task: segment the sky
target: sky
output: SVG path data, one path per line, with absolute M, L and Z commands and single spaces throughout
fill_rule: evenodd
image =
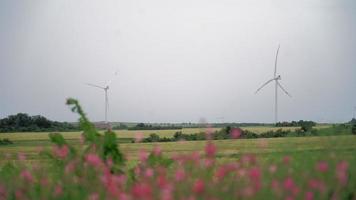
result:
M 58 121 L 76 121 L 78 117 L 64 104 L 67 97 L 77 98 L 92 121 L 104 121 L 104 92 L 85 83 L 103 85 L 112 79 L 109 91 L 109 120 L 125 122 L 198 122 L 202 120 L 209 122 L 274 122 L 274 87 L 271 83 L 258 93 L 254 94 L 257 88 L 273 76 L 275 54 L 279 44 L 278 71 L 282 78 L 281 83 L 293 97 L 291 98 L 279 92 L 279 121 L 312 120 L 320 122 L 344 122 L 351 119 L 356 102 L 356 3 L 352 0 L 203 0 L 76 0 L 51 1 L 45 0 L 0 0 L 0 118 L 21 112 L 35 115 L 39 114 Z

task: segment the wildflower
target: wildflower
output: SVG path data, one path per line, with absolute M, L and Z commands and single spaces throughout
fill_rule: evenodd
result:
M 6 196 L 6 190 L 4 186 L 0 184 L 0 199 L 5 198 L 3 199 L 7 199 Z
M 55 187 L 54 194 L 56 196 L 60 196 L 63 192 L 63 190 L 61 186 L 60 185 L 56 185 Z
M 147 168 L 145 171 L 145 175 L 148 179 L 149 178 L 153 177 L 154 172 L 152 168 Z
M 177 181 L 181 181 L 185 179 L 185 171 L 182 169 L 178 169 L 175 174 L 175 180 Z
M 101 165 L 102 163 L 102 161 L 98 155 L 91 153 L 89 155 L 88 153 L 85 157 L 86 162 L 91 165 L 97 167 Z
M 32 182 L 33 181 L 33 177 L 31 173 L 27 170 L 23 170 L 20 175 L 20 177 L 22 177 L 25 181 Z
M 288 156 L 284 156 L 283 158 L 283 162 L 286 166 L 287 165 L 290 163 L 291 158 Z
M 137 132 L 135 135 L 135 142 L 138 143 L 142 141 L 144 137 L 144 134 L 141 132 Z
M 25 154 L 20 152 L 19 154 L 18 152 L 18 159 L 22 161 L 26 160 L 26 155 Z
M 294 187 L 295 185 L 293 179 L 290 177 L 289 177 L 285 179 L 283 183 L 283 185 L 286 190 L 290 190 L 291 191 Z
M 273 174 L 277 171 L 277 166 L 273 164 L 269 166 L 269 171 L 272 175 Z
M 346 184 L 348 180 L 348 176 L 347 172 L 348 168 L 348 163 L 346 161 L 342 161 L 338 163 L 336 167 L 336 177 L 338 180 L 340 184 L 345 185 L 346 185 Z
M 212 142 L 208 142 L 205 147 L 205 152 L 208 157 L 211 157 L 215 156 L 216 151 L 216 147 Z
M 326 172 L 328 169 L 328 163 L 324 161 L 321 161 L 317 163 L 315 167 L 317 171 L 322 172 Z
M 132 188 L 132 195 L 136 198 L 141 198 L 148 199 L 152 194 L 152 189 L 148 184 L 144 183 L 139 183 L 135 184 Z
M 62 145 L 61 147 L 59 146 L 55 146 L 53 149 L 53 151 L 54 155 L 61 159 L 65 159 L 67 156 L 69 152 L 69 149 L 67 145 Z
M 90 194 L 88 198 L 88 200 L 99 200 L 99 194 L 95 192 L 95 193 Z
M 149 153 L 144 150 L 141 150 L 139 153 L 139 157 L 141 162 L 146 162 L 147 158 L 148 160 Z
M 233 128 L 230 133 L 230 137 L 233 139 L 237 139 L 240 138 L 241 134 L 241 132 L 242 132 L 240 128 Z
M 200 194 L 204 192 L 205 186 L 204 181 L 200 179 L 199 179 L 195 181 L 193 187 L 193 192 Z
M 303 199 L 308 200 L 313 200 L 314 198 L 314 194 L 312 192 L 308 191 L 305 193 L 305 198 Z
M 162 152 L 161 148 L 159 146 L 155 146 L 153 150 L 153 154 L 156 156 L 160 156 Z

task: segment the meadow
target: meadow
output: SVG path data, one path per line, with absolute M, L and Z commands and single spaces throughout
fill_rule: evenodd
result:
M 132 143 L 132 138 L 137 142 L 152 133 L 170 138 L 175 131 L 138 131 L 142 134 L 122 131 L 116 132 L 106 131 L 105 133 L 97 131 L 87 118 L 76 100 L 69 98 L 68 103 L 73 111 L 80 115 L 80 125 L 83 130 L 82 134 L 78 132 L 66 133 L 16 133 L 0 134 L 4 138 L 13 140 L 14 144 L 0 146 L 0 199 L 86 199 L 90 200 L 109 199 L 132 200 L 136 199 L 149 200 L 157 199 L 168 200 L 178 199 L 187 200 L 210 199 L 304 199 L 308 200 L 319 199 L 355 199 L 356 185 L 356 135 L 334 133 L 324 136 L 241 139 L 233 133 L 241 129 L 233 129 L 229 140 L 210 140 L 213 129 L 186 129 L 192 133 L 205 131 L 207 141 L 187 141 L 152 143 Z M 270 127 L 248 127 L 255 130 L 266 131 Z

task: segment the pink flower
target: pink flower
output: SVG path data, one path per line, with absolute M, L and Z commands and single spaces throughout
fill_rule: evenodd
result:
M 208 126 L 205 133 L 206 133 L 206 138 L 207 140 L 211 140 L 212 139 L 212 135 L 214 131 L 214 130 L 209 124 Z
M 132 194 L 135 198 L 139 198 L 148 199 L 151 197 L 152 193 L 152 189 L 149 184 L 143 183 L 136 183 L 132 188 Z
M 342 161 L 338 163 L 336 167 L 336 177 L 338 180 L 340 184 L 345 185 L 347 184 L 348 179 L 348 175 L 347 171 L 348 169 L 348 162 L 344 161 Z
M 142 141 L 144 137 L 144 134 L 141 132 L 137 132 L 135 135 L 135 142 L 138 143 Z
M 60 185 L 56 185 L 55 187 L 54 194 L 56 196 L 60 196 L 63 192 L 63 190 L 61 186 Z
M 182 169 L 178 169 L 175 174 L 175 177 L 176 181 L 181 181 L 185 179 L 185 171 Z
M 290 177 L 289 177 L 285 179 L 283 183 L 283 185 L 286 190 L 291 190 L 289 191 L 293 190 L 293 189 L 295 185 L 293 179 Z
M 2 198 L 6 199 L 6 190 L 4 186 L 0 184 L 0 198 Z
M 199 179 L 197 180 L 196 180 L 193 186 L 193 192 L 200 194 L 204 192 L 205 186 L 204 181 L 200 179 Z
M 269 172 L 273 174 L 274 173 L 277 171 L 277 166 L 273 164 L 271 166 L 270 164 L 269 171 Z
M 211 157 L 215 156 L 216 151 L 216 147 L 212 142 L 208 142 L 205 147 L 205 152 L 207 156 Z
M 317 171 L 322 172 L 326 172 L 328 169 L 328 163 L 324 161 L 321 161 L 317 163 L 315 167 Z
M 88 198 L 88 200 L 99 200 L 99 194 L 95 192 L 95 193 L 90 194 Z
M 65 171 L 67 174 L 73 172 L 75 169 L 75 162 L 73 161 L 69 162 L 65 167 Z
M 69 152 L 69 149 L 67 145 L 62 145 L 61 147 L 59 146 L 55 146 L 53 149 L 54 155 L 60 158 L 61 159 L 65 159 L 67 156 Z
M 261 186 L 261 171 L 256 167 L 251 169 L 250 169 L 249 173 L 249 177 L 253 184 L 256 190 L 259 190 Z
M 322 194 L 323 193 L 326 191 L 326 187 L 324 183 L 322 181 L 315 179 L 311 179 L 308 181 L 308 185 L 310 188 L 311 189 L 319 190 Z
M 86 162 L 91 165 L 97 167 L 101 165 L 102 164 L 102 160 L 101 159 L 98 155 L 91 153 L 89 155 L 88 153 L 85 157 Z
M 147 168 L 145 171 L 145 175 L 148 179 L 149 178 L 153 177 L 154 173 L 153 169 L 151 168 Z
M 290 163 L 291 158 L 288 156 L 284 156 L 283 158 L 283 162 L 286 166 L 287 165 Z
M 305 193 L 305 198 L 303 199 L 308 200 L 313 200 L 314 198 L 314 194 L 312 192 L 308 191 Z
M 18 159 L 22 161 L 26 160 L 26 157 L 24 153 L 20 152 L 19 154 L 18 152 Z
M 236 139 L 240 138 L 242 131 L 240 128 L 233 128 L 230 133 L 230 135 L 232 139 Z
M 156 156 L 160 156 L 162 152 L 161 148 L 159 146 L 155 146 L 153 150 L 153 154 Z
M 149 153 L 144 150 L 140 150 L 139 154 L 139 158 L 141 162 L 146 162 L 147 158 L 148 160 L 149 154 Z
M 20 175 L 20 177 L 22 177 L 25 181 L 32 182 L 33 181 L 33 177 L 31 173 L 27 170 L 23 170 Z

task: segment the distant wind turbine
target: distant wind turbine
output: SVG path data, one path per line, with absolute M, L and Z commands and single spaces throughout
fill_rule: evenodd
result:
M 111 84 L 112 80 L 112 78 L 110 81 L 106 82 L 107 83 L 103 86 L 101 86 L 89 83 L 85 83 L 89 86 L 94 87 L 101 89 L 103 89 L 105 93 L 105 124 L 108 125 L 109 125 L 108 122 L 108 116 L 107 118 L 109 105 L 108 95 L 109 85 Z M 117 72 L 115 72 L 115 77 L 117 74 Z
M 264 87 L 270 83 L 274 81 L 275 81 L 275 123 L 279 122 L 278 121 L 278 87 L 287 95 L 290 97 L 292 96 L 284 89 L 284 88 L 279 81 L 281 80 L 281 76 L 279 75 L 277 75 L 277 63 L 278 55 L 280 47 L 280 45 L 279 45 L 276 53 L 275 62 L 275 66 L 273 78 L 269 80 L 261 86 L 261 87 L 256 90 L 255 94 L 257 93 Z

